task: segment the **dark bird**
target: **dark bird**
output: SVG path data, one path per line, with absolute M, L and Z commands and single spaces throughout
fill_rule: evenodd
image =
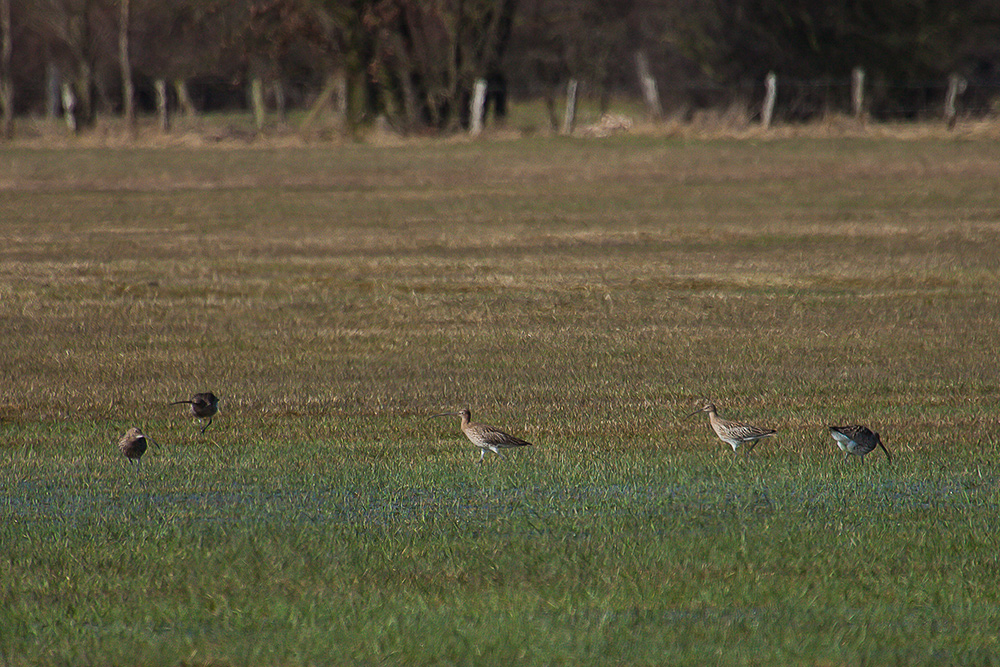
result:
M 765 429 L 742 422 L 724 419 L 718 416 L 716 406 L 712 403 L 708 403 L 703 407 L 685 416 L 687 418 L 702 412 L 708 412 L 711 426 L 720 439 L 731 446 L 735 454 L 741 445 L 749 444 L 747 452 L 751 452 L 759 439 L 776 435 L 776 429 Z
M 432 417 L 436 417 L 457 415 L 461 416 L 461 430 L 466 436 L 480 451 L 479 464 L 484 460 L 486 450 L 491 451 L 502 458 L 501 449 L 529 446 L 533 444 L 523 440 L 490 426 L 472 422 L 470 410 L 466 408 L 458 411 L 438 414 Z
M 880 447 L 884 452 L 889 463 L 893 462 L 891 454 L 881 441 L 878 433 L 862 425 L 850 425 L 846 426 L 828 426 L 831 435 L 845 455 L 845 462 L 851 454 L 861 457 L 862 464 L 865 455 L 873 451 L 876 447 Z
M 218 412 L 218 398 L 211 392 L 195 394 L 190 400 L 174 402 L 170 405 L 189 404 L 192 415 L 199 419 L 208 419 L 208 423 L 203 426 L 200 433 L 204 433 L 207 428 L 211 425 L 213 416 Z
M 136 427 L 132 427 L 121 437 L 118 443 L 118 447 L 120 451 L 128 460 L 132 461 L 135 470 L 137 471 L 141 463 L 141 458 L 147 449 L 147 437 Z

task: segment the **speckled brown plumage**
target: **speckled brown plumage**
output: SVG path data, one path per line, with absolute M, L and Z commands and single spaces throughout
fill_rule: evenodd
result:
M 118 446 L 119 450 L 128 460 L 132 461 L 136 469 L 140 465 L 142 456 L 147 451 L 147 438 L 138 428 L 132 427 L 119 439 Z
M 735 453 L 744 444 L 749 444 L 748 452 L 752 452 L 757 440 L 775 435 L 777 430 L 762 428 L 738 421 L 724 419 L 718 416 L 716 405 L 709 403 L 703 407 L 685 416 L 690 417 L 701 412 L 708 412 L 711 426 L 720 439 L 730 445 Z
M 487 449 L 502 458 L 501 449 L 529 446 L 533 444 L 511 435 L 494 427 L 477 423 L 471 422 L 471 410 L 463 409 L 458 411 L 433 415 L 435 417 L 454 415 L 461 415 L 461 429 L 466 436 L 480 451 L 480 464 L 483 460 Z

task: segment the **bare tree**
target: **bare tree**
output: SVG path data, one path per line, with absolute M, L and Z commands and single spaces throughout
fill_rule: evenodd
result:
M 113 0 L 38 0 L 31 4 L 32 26 L 49 46 L 50 52 L 62 71 L 67 75 L 75 102 L 74 109 L 77 127 L 91 125 L 95 119 L 98 88 L 97 72 L 109 73 L 117 60 L 113 43 L 117 32 L 118 12 Z M 107 91 L 100 91 L 105 94 L 101 99 L 107 101 Z
M 377 0 L 365 11 L 365 23 L 372 29 L 377 50 L 371 68 L 385 95 L 386 111 L 406 131 L 427 128 L 451 131 L 464 121 L 475 80 L 497 70 L 508 43 L 517 0 L 441 0 L 431 3 L 408 0 Z

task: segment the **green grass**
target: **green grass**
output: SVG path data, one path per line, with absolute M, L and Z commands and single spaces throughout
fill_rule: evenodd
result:
M 821 139 L 691 141 L 646 136 L 584 142 L 562 138 L 297 148 L 4 148 L 0 172 L 0 664 L 510 664 L 986 664 L 998 663 L 998 403 L 1000 144 L 990 141 Z M 738 460 L 711 433 L 703 415 L 681 419 L 707 398 L 725 414 L 780 429 L 749 461 Z M 458 431 L 458 419 L 427 416 L 463 407 L 537 445 L 482 464 Z M 895 456 L 843 463 L 824 425 L 849 420 L 876 427 Z M 208 389 L 222 397 L 221 412 L 204 435 L 174 400 Z M 131 424 L 157 441 L 135 477 L 113 446 Z

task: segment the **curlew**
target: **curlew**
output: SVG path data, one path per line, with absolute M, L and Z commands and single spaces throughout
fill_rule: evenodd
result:
M 208 419 L 208 423 L 203 426 L 200 433 L 204 433 L 207 428 L 211 425 L 213 416 L 218 412 L 218 399 L 212 392 L 196 393 L 190 400 L 172 402 L 171 405 L 186 404 L 190 404 L 190 410 L 193 416 L 199 419 Z
M 470 410 L 466 408 L 458 411 L 438 414 L 432 417 L 436 417 L 457 415 L 461 416 L 461 430 L 466 436 L 480 451 L 480 458 L 478 462 L 482 463 L 487 449 L 495 454 L 502 457 L 500 450 L 510 448 L 526 446 L 532 446 L 532 443 L 523 440 L 490 426 L 472 422 Z
M 711 426 L 720 439 L 731 446 L 735 454 L 741 445 L 750 444 L 746 452 L 751 452 L 759 439 L 775 435 L 777 430 L 771 429 L 765 429 L 738 421 L 724 419 L 718 416 L 716 405 L 708 402 L 704 407 L 685 416 L 686 419 L 701 412 L 708 412 Z
M 132 427 L 121 437 L 118 443 L 119 451 L 129 460 L 133 462 L 134 468 L 137 472 L 141 463 L 141 458 L 147 449 L 147 438 L 138 427 Z
M 865 455 L 873 451 L 876 447 L 880 447 L 884 452 L 889 463 L 893 462 L 891 454 L 881 441 L 879 434 L 862 425 L 849 425 L 847 426 L 829 426 L 829 432 L 845 455 L 844 462 L 853 454 L 860 457 L 862 464 Z

